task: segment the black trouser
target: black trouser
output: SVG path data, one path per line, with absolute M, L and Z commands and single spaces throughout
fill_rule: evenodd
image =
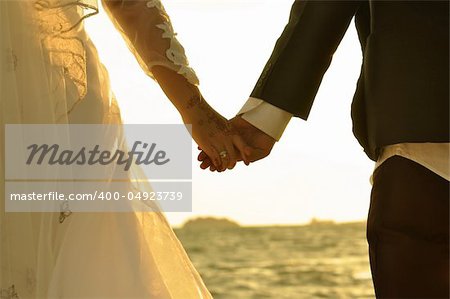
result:
M 393 156 L 386 161 L 375 171 L 367 227 L 367 237 L 369 244 L 369 254 L 374 287 L 377 298 L 449 298 L 449 182 L 421 165 L 405 158 L 398 156 Z

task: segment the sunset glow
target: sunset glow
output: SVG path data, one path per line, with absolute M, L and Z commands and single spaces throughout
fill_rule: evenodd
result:
M 293 119 L 281 140 L 275 147 L 270 157 L 247 167 L 239 165 L 235 170 L 219 174 L 200 170 L 196 161 L 197 151 L 193 143 L 193 213 L 167 213 L 172 225 L 179 225 L 187 219 L 200 215 L 208 215 L 231 218 L 244 225 L 298 224 L 307 222 L 313 217 L 338 221 L 364 220 L 367 215 L 370 191 L 369 178 L 374 164 L 368 159 L 352 134 L 350 112 L 350 106 L 361 64 L 361 51 L 353 23 L 342 42 L 324 79 L 308 121 Z M 164 3 L 180 39 L 185 48 L 192 67 L 196 70 L 201 82 L 200 88 L 210 104 L 227 118 L 231 118 L 245 102 L 271 53 L 275 42 L 288 20 L 292 0 L 240 1 L 204 1 L 200 0 L 178 1 L 171 0 Z M 159 86 L 143 73 L 102 9 L 100 15 L 89 18 L 86 22 L 86 27 L 98 49 L 101 59 L 109 71 L 112 83 L 112 88 L 118 99 L 125 123 L 181 123 L 181 119 L 176 110 L 160 91 Z

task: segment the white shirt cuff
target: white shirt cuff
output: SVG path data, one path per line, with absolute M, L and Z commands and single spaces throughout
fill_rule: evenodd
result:
M 284 131 L 287 126 L 293 115 L 286 111 L 260 99 L 250 97 L 238 113 L 244 119 L 254 126 L 275 139 L 275 140 L 279 141 Z

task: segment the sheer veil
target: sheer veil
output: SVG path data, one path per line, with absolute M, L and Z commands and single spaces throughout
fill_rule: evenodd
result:
M 0 193 L 3 198 L 0 202 L 0 298 L 159 298 L 212 298 L 163 215 L 155 205 L 152 213 L 72 213 L 65 211 L 58 213 L 5 213 L 5 170 L 4 149 L 5 124 L 121 124 L 120 112 L 109 84 L 108 74 L 99 60 L 96 50 L 83 28 L 83 20 L 98 13 L 98 8 L 96 0 L 55 0 L 15 1 L 0 1 L 0 97 L 1 109 L 0 164 L 1 188 Z M 149 182 L 135 182 L 131 178 L 142 170 L 136 167 L 130 176 L 129 189 L 152 190 Z M 184 65 L 174 63 L 167 66 L 184 73 L 195 82 L 195 74 Z M 122 140 L 123 135 L 121 129 L 114 134 L 113 139 Z

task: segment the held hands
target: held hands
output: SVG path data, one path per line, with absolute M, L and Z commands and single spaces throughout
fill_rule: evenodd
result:
M 214 170 L 223 171 L 227 169 L 231 169 L 235 167 L 237 161 L 245 161 L 246 165 L 250 163 L 248 156 L 253 153 L 253 149 L 245 143 L 243 139 L 238 133 L 228 120 L 227 120 L 214 110 L 206 101 L 202 100 L 201 103 L 197 101 L 188 107 L 190 111 L 184 118 L 184 122 L 188 124 L 192 124 L 192 136 L 201 149 L 207 159 L 209 164 Z
M 237 161 L 243 161 L 248 164 L 265 156 L 269 153 L 275 141 L 248 123 L 239 118 L 235 118 L 230 122 L 224 118 L 211 107 L 202 96 L 197 86 L 192 84 L 184 77 L 168 68 L 161 66 L 156 66 L 151 69 L 153 74 L 167 96 L 179 111 L 185 124 L 192 124 L 192 137 L 203 151 L 202 159 L 204 168 L 211 167 L 212 170 L 217 170 L 221 171 L 234 168 Z
M 231 119 L 227 125 L 229 129 L 240 142 L 243 142 L 241 154 L 227 157 L 219 155 L 219 159 L 227 161 L 232 167 L 227 169 L 232 169 L 235 165 L 237 161 L 244 161 L 247 166 L 250 163 L 264 158 L 269 155 L 276 141 L 276 140 L 251 124 L 239 116 Z M 201 162 L 200 168 L 205 169 L 210 168 L 211 171 L 224 171 L 226 168 L 216 166 L 213 159 L 203 147 L 199 146 L 199 149 L 202 150 L 197 159 Z M 234 157 L 235 161 L 231 161 Z

